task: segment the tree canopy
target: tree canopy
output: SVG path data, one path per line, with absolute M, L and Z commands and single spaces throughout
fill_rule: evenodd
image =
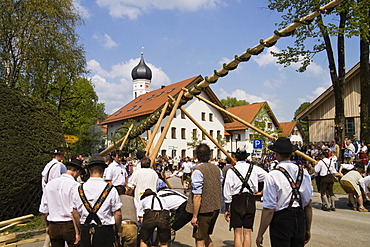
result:
M 222 99 L 220 100 L 223 105 L 227 108 L 238 106 L 247 105 L 250 103 L 245 100 L 239 100 L 235 97 L 227 97 L 226 99 Z

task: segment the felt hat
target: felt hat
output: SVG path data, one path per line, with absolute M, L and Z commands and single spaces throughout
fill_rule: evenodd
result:
M 247 153 L 246 148 L 246 146 L 242 146 L 244 147 L 239 147 L 236 152 L 232 152 L 238 160 L 245 159 L 251 154 L 249 153 Z
M 139 151 L 136 152 L 136 157 L 139 159 L 141 159 L 145 156 L 146 152 L 144 151 L 139 150 Z
M 97 153 L 98 154 L 93 154 L 89 161 L 87 166 L 91 166 L 98 165 L 103 166 L 105 169 L 107 166 L 107 165 L 104 160 L 104 159 L 101 155 Z
M 150 188 L 147 188 L 143 194 L 141 195 L 140 200 L 142 200 L 146 197 L 152 195 L 156 195 L 155 191 L 154 193 Z
M 65 166 L 66 165 L 67 166 L 71 166 L 81 170 L 81 175 L 84 175 L 86 172 L 84 168 L 82 167 L 83 161 L 78 159 L 74 159 L 74 160 L 66 162 Z
M 273 144 L 268 146 L 269 149 L 275 152 L 282 153 L 291 153 L 297 150 L 298 150 L 298 148 L 297 146 L 292 144 L 289 138 L 283 137 L 279 137 Z
M 64 148 L 60 147 L 56 148 L 51 152 L 51 154 L 56 155 L 63 155 L 67 152 L 66 151 Z

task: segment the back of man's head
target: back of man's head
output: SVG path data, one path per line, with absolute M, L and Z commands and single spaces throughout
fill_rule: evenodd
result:
M 198 161 L 203 162 L 208 162 L 210 160 L 211 154 L 210 147 L 206 144 L 202 143 L 198 145 L 195 150 L 196 158 L 197 156 Z
M 142 158 L 141 161 L 141 168 L 150 168 L 151 160 L 146 156 Z

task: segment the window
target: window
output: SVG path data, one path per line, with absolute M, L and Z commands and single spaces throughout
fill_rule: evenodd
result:
M 348 117 L 350 118 L 345 118 L 345 136 L 349 137 L 353 137 L 351 136 L 355 135 L 355 122 L 353 117 Z
M 136 101 L 134 102 L 136 103 L 140 102 L 142 99 L 141 98 Z
M 176 88 L 173 88 L 167 92 L 168 94 L 174 90 Z
M 135 105 L 131 107 L 126 111 L 130 111 L 133 110 L 136 106 L 137 105 Z
M 185 158 L 186 156 L 186 149 L 182 149 L 181 152 L 181 158 Z
M 206 136 L 204 132 L 202 132 L 202 140 L 206 140 Z
M 210 136 L 214 137 L 213 136 L 213 130 L 210 130 L 209 132 Z
M 161 134 L 164 130 L 164 127 L 162 125 L 161 130 Z M 166 136 L 165 137 L 166 139 Z
M 159 96 L 165 92 L 162 92 L 164 91 L 160 92 L 157 96 Z
M 225 138 L 226 136 L 226 142 L 230 142 L 230 135 L 226 135 Z
M 182 139 L 186 139 L 186 129 L 185 128 L 181 128 L 181 137 Z
M 137 111 L 140 107 L 141 109 L 141 105 L 137 107 L 134 111 Z
M 177 128 L 173 127 L 171 129 L 171 137 L 172 139 L 176 139 L 176 129 Z
M 213 114 L 211 113 L 209 113 L 209 121 L 212 122 L 213 122 Z
M 201 120 L 204 121 L 206 120 L 206 116 L 205 112 L 202 112 L 201 115 Z
M 164 158 L 166 155 L 166 150 L 161 150 L 161 154 Z
M 193 138 L 196 138 L 197 136 L 197 129 L 193 129 L 192 134 Z
M 268 123 L 267 127 L 269 128 L 267 129 L 272 129 L 272 123 Z
M 221 133 L 220 129 L 219 131 L 218 129 L 216 138 L 222 138 Z
M 181 117 L 182 119 L 186 119 L 186 116 L 184 112 L 182 110 L 181 113 Z
M 250 138 L 248 138 L 252 140 L 255 139 L 254 134 L 250 134 L 250 136 L 249 134 Z
M 294 130 L 293 133 L 293 135 L 298 135 L 298 130 Z

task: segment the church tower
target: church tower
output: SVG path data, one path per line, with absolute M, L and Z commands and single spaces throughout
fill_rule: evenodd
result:
M 143 57 L 143 51 L 141 54 L 141 58 L 139 64 L 135 67 L 133 69 L 131 73 L 131 74 L 133 81 L 133 99 L 137 98 L 137 97 L 150 91 L 150 85 L 152 77 L 152 72 L 151 70 L 146 64 Z

